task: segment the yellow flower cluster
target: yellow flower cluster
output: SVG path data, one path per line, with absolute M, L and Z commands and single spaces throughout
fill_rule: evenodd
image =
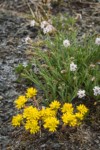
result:
M 77 109 L 76 113 L 73 112 L 75 112 L 74 107 L 69 103 L 65 103 L 61 108 L 61 103 L 60 105 L 59 101 L 55 100 L 48 106 L 50 107 L 43 108 L 40 110 L 37 108 L 33 106 L 25 106 L 25 104 L 28 100 L 28 98 L 31 98 L 37 94 L 37 90 L 33 88 L 29 88 L 26 93 L 26 97 L 22 95 L 20 96 L 19 97 L 15 102 L 17 108 L 20 109 L 24 107 L 23 111 L 22 109 L 22 114 L 19 114 L 15 116 L 13 116 L 12 121 L 12 125 L 16 127 L 16 126 L 20 126 L 22 123 L 24 126 L 26 131 L 27 129 L 31 134 L 35 134 L 36 133 L 40 130 L 41 130 L 41 127 L 43 127 L 51 132 L 55 132 L 56 131 L 59 124 L 63 125 L 62 123 L 63 120 L 64 125 L 68 125 L 73 127 L 76 126 L 80 125 L 86 114 L 87 114 L 88 110 L 85 105 L 81 104 L 75 108 Z M 60 120 L 59 121 L 57 117 L 58 115 Z M 59 109 L 59 114 L 58 112 Z M 62 119 L 62 121 L 61 120 Z
M 40 110 L 40 115 L 43 120 L 45 120 L 45 118 L 51 117 L 55 117 L 56 115 L 56 111 L 50 109 L 50 108 L 47 108 Z
M 24 95 L 20 95 L 18 98 L 18 99 L 15 100 L 15 104 L 17 109 L 20 109 L 24 107 L 23 113 L 24 114 L 19 114 L 15 116 L 13 116 L 12 121 L 12 125 L 15 126 L 20 126 L 22 121 L 23 121 L 25 128 L 25 129 L 30 131 L 30 133 L 34 133 L 38 132 L 40 128 L 38 124 L 38 120 L 40 119 L 40 113 L 37 108 L 32 106 L 25 107 L 24 108 L 25 104 L 28 100 L 28 98 L 32 98 L 32 97 L 36 96 L 37 92 L 37 90 L 36 89 L 31 87 L 32 88 L 28 88 L 25 94 L 25 97 Z
M 88 110 L 85 105 L 81 104 L 78 106 L 77 107 L 77 111 L 79 112 L 74 113 L 74 109 L 72 105 L 73 104 L 65 103 L 62 108 L 62 114 L 63 112 L 62 119 L 65 125 L 68 125 L 73 127 L 76 126 L 80 125 L 82 120 L 83 120 L 85 116 L 88 111 Z
M 21 95 L 15 100 L 15 104 L 17 109 L 20 109 L 24 107 L 26 102 L 28 101 L 28 98 L 31 98 L 37 95 L 37 90 L 35 88 L 32 87 L 28 88 L 25 95 L 27 96 Z
M 69 113 L 65 113 L 62 115 L 62 119 L 65 125 L 74 126 L 78 125 L 77 124 L 77 120 L 74 114 Z
M 30 133 L 34 134 L 38 132 L 40 128 L 38 124 L 40 118 L 40 114 L 38 109 L 36 107 L 30 106 L 26 108 L 25 108 L 23 112 L 23 118 L 26 119 L 25 125 L 25 129 L 30 131 Z
M 25 108 L 23 112 L 23 118 L 26 118 L 28 120 L 38 120 L 40 118 L 40 114 L 37 108 L 32 106 L 28 106 L 30 107 Z
M 86 114 L 88 110 L 86 106 L 82 104 L 81 103 L 78 107 L 77 105 L 77 109 L 81 114 L 85 115 Z
M 25 104 L 27 101 L 26 97 L 22 95 L 21 94 L 18 98 L 18 99 L 15 100 L 16 108 L 19 109 L 23 108 Z
M 49 105 L 51 109 L 55 109 L 55 110 L 59 109 L 61 104 L 59 104 L 61 103 L 56 100 L 55 100 Z
M 73 107 L 71 103 L 65 103 L 62 108 L 61 111 L 62 109 L 62 113 L 73 113 Z
M 54 100 L 49 106 L 48 108 L 43 109 L 40 111 L 40 115 L 44 123 L 44 125 L 43 125 L 45 129 L 47 129 L 51 132 L 55 132 L 59 124 L 59 120 L 56 118 L 57 112 L 57 111 L 60 107 L 61 104 L 56 100 Z
M 45 124 L 44 122 L 44 127 L 45 129 L 49 129 L 50 132 L 55 132 L 57 127 L 58 127 L 59 123 L 59 119 L 58 121 L 56 117 L 49 117 L 44 120 Z
M 22 114 L 17 114 L 19 115 L 13 116 L 12 123 L 12 125 L 16 127 L 16 126 L 20 126 L 21 124 L 22 119 L 23 120 Z
M 32 97 L 37 95 L 37 90 L 35 88 L 31 87 L 32 88 L 28 88 L 26 92 L 26 97 L 28 98 L 32 98 Z
M 38 126 L 38 121 L 36 120 L 27 120 L 25 124 L 25 129 L 30 131 L 31 134 L 33 134 L 37 133 L 40 129 L 39 124 Z

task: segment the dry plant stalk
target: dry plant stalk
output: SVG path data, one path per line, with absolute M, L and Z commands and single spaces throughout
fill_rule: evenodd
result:
M 33 98 L 35 104 L 38 109 L 40 108 L 39 104 L 35 96 Z
M 50 13 L 52 6 L 51 8 L 51 4 L 55 2 L 59 4 L 60 4 L 62 0 L 38 0 L 40 1 L 36 0 L 30 0 L 31 4 L 27 1 L 29 0 L 24 0 L 24 1 L 28 6 L 32 15 L 34 20 L 38 23 L 40 24 L 40 22 L 44 21 L 42 20 L 47 20 L 47 22 L 50 18 Z M 31 5 L 32 4 L 33 4 L 35 9 L 35 11 L 32 10 Z

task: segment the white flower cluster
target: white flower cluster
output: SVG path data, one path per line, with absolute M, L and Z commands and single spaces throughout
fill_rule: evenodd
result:
M 50 24 L 46 21 L 42 21 L 40 26 L 41 28 L 42 29 L 43 29 Z
M 73 61 L 70 65 L 70 71 L 74 71 L 72 72 L 76 71 L 77 67 L 76 63 L 75 65 Z
M 82 98 L 86 96 L 85 90 L 79 90 L 77 93 L 78 98 Z M 100 87 L 98 86 L 95 86 L 93 89 L 95 97 L 96 96 L 100 95 Z
M 95 86 L 93 90 L 94 92 L 95 97 L 96 96 L 100 95 L 100 87 L 99 86 Z
M 31 40 L 31 39 L 28 35 L 24 40 L 27 45 Z
M 51 33 L 54 29 L 55 28 L 51 25 L 47 25 L 49 26 L 45 26 L 47 27 L 43 29 L 44 34 L 49 33 Z
M 100 38 L 96 38 L 95 43 L 96 45 L 100 45 Z
M 40 27 L 41 25 L 41 29 L 43 29 L 43 33 L 45 34 L 47 33 L 51 33 L 56 30 L 55 29 L 51 24 L 50 24 L 46 21 L 42 21 Z
M 33 26 L 34 27 L 36 23 L 35 20 L 31 20 L 33 21 L 30 21 L 30 26 L 32 27 Z
M 66 40 L 63 41 L 63 44 L 66 48 L 70 46 L 70 41 L 66 39 Z
M 79 90 L 77 94 L 78 96 L 78 98 L 82 98 L 86 96 L 85 91 L 86 90 Z
M 27 67 L 28 65 L 28 63 L 27 62 L 23 62 L 23 67 Z

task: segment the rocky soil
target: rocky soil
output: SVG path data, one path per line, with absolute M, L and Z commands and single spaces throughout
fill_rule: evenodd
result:
M 31 135 L 25 132 L 22 128 L 18 129 L 11 126 L 11 120 L 12 116 L 16 113 L 15 108 L 13 103 L 16 97 L 26 88 L 25 84 L 21 85 L 20 83 L 16 82 L 17 76 L 15 73 L 15 67 L 20 63 L 24 63 L 28 61 L 28 58 L 26 53 L 27 49 L 30 49 L 30 45 L 25 43 L 25 37 L 31 36 L 33 43 L 38 35 L 37 30 L 33 28 L 29 28 L 29 20 L 26 16 L 26 12 L 29 12 L 27 6 L 20 0 L 0 0 L 0 150 L 95 150 L 100 150 L 100 131 L 99 133 L 100 127 L 100 112 L 96 119 L 94 113 L 93 120 L 93 124 L 85 124 L 79 128 L 66 131 L 66 133 L 53 134 L 43 132 L 42 137 Z M 88 1 L 83 0 L 82 2 L 77 1 L 72 2 L 71 5 L 64 7 L 63 5 L 60 9 L 56 8 L 54 12 L 55 13 L 58 11 L 69 14 L 74 16 L 78 13 L 82 13 L 82 20 L 78 22 L 77 26 L 79 27 L 79 35 L 84 35 L 84 33 L 96 34 L 99 35 L 100 31 L 100 23 L 99 19 L 100 11 L 100 5 L 99 1 Z M 97 106 L 96 111 L 99 112 L 99 106 Z

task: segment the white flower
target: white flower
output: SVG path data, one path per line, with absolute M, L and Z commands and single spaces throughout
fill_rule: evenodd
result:
M 46 21 L 42 21 L 40 27 L 41 25 L 41 29 L 43 29 L 43 33 L 45 34 L 47 33 L 51 33 L 56 30 L 55 29 L 53 26 L 53 25 L 50 24 Z
M 79 90 L 77 94 L 78 96 L 78 98 L 82 98 L 86 96 L 85 91 L 86 90 Z
M 29 42 L 30 40 L 31 42 L 31 39 L 28 35 L 25 39 L 25 43 L 28 44 Z
M 82 15 L 78 13 L 76 17 L 74 18 L 77 20 L 82 20 Z
M 37 74 L 39 73 L 39 68 L 35 67 L 34 69 L 34 73 Z
M 41 29 L 43 29 L 48 25 L 50 24 L 46 21 L 42 21 L 40 27 L 41 25 Z
M 49 33 L 51 33 L 56 29 L 51 25 L 50 24 L 48 25 L 44 28 L 43 29 L 44 34 Z
M 63 45 L 66 47 L 69 47 L 70 45 L 70 41 L 66 39 L 66 40 L 63 41 Z
M 76 71 L 77 67 L 77 65 L 72 62 L 70 65 L 70 71 Z
M 96 45 L 100 45 L 100 38 L 96 38 L 95 43 Z
M 23 66 L 26 67 L 27 67 L 28 63 L 27 65 L 27 62 L 23 62 Z
M 32 20 L 30 23 L 31 28 L 33 26 L 34 27 L 36 22 L 34 21 L 36 20 Z
M 99 86 L 95 86 L 93 89 L 94 93 L 95 96 L 100 95 L 100 87 Z

